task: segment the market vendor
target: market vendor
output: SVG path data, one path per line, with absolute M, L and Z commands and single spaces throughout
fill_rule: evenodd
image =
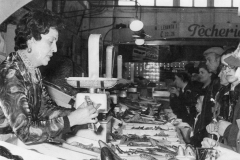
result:
M 15 46 L 16 52 L 10 53 L 4 62 L 0 66 L 0 124 L 0 133 L 1 135 L 13 133 L 22 141 L 27 144 L 34 143 L 44 142 L 48 141 L 70 131 L 70 127 L 76 125 L 80 125 L 88 123 L 96 123 L 98 114 L 92 106 L 84 108 L 80 108 L 75 110 L 64 108 L 56 105 L 56 104 L 50 97 L 42 83 L 42 79 L 38 67 L 47 65 L 54 52 L 57 52 L 57 48 L 56 43 L 58 39 L 58 31 L 64 26 L 61 19 L 48 10 L 43 11 L 37 10 L 26 14 L 19 22 L 16 29 Z M 0 136 L 0 140 L 4 140 L 4 136 Z

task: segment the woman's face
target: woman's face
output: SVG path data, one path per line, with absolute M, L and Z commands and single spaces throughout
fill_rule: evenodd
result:
M 48 34 L 41 34 L 42 39 L 38 41 L 33 38 L 31 39 L 28 47 L 30 47 L 32 50 L 33 51 L 29 54 L 32 54 L 31 59 L 33 65 L 35 65 L 35 67 L 42 66 L 46 66 L 50 60 L 50 59 L 53 55 L 54 52 L 57 52 L 57 48 L 56 43 L 58 39 L 58 32 L 56 29 L 52 28 L 50 28 Z
M 218 76 L 220 79 L 220 84 L 226 86 L 229 84 L 229 83 L 226 77 L 226 73 L 224 69 L 222 69 L 219 74 Z
M 224 69 L 226 74 L 226 78 L 229 83 L 232 83 L 238 80 L 237 76 L 236 75 L 236 68 L 230 66 L 224 65 L 223 69 Z
M 223 55 L 221 58 L 222 66 L 223 64 L 222 70 L 225 72 L 226 78 L 229 83 L 232 83 L 238 80 L 237 76 L 236 75 L 237 71 L 236 73 L 237 68 L 233 66 L 229 65 L 224 61 L 227 57 L 231 56 L 231 54 L 226 54 L 228 55 Z
M 209 81 L 210 79 L 211 81 L 211 76 L 212 74 L 207 71 L 207 70 L 203 68 L 199 68 L 199 80 L 201 83 L 205 83 Z

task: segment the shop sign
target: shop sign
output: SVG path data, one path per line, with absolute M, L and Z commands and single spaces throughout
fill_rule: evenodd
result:
M 185 23 L 180 23 L 180 26 L 179 37 L 198 38 L 240 38 L 240 24 L 224 23 L 212 24 L 208 23 L 210 24 L 191 23 L 193 24 Z
M 172 24 L 161 25 L 160 28 L 160 37 L 163 38 L 173 38 L 178 37 L 179 28 L 177 27 L 180 26 L 176 23 L 174 23 Z
M 158 61 L 158 46 L 137 46 L 133 48 L 132 60 L 135 61 Z

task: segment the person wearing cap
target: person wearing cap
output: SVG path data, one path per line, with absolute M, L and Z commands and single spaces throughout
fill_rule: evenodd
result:
M 206 129 L 210 133 L 216 132 L 226 140 L 226 144 L 230 147 L 235 151 L 239 153 L 240 153 L 240 135 L 239 131 L 240 125 L 240 99 L 239 101 L 240 95 L 240 82 L 239 75 L 235 73 L 239 73 L 240 59 L 235 53 L 239 54 L 239 52 L 234 51 L 236 52 L 226 55 L 223 56 L 223 66 L 226 71 L 226 77 L 229 83 L 231 83 L 231 90 L 232 90 L 237 94 L 233 95 L 237 98 L 235 98 L 234 106 L 229 106 L 232 111 L 232 112 L 228 113 L 231 115 L 232 114 L 233 116 L 231 121 L 230 122 L 223 120 L 221 120 L 214 124 L 209 124 Z
M 203 54 L 206 60 L 206 65 L 208 69 L 208 71 L 212 73 L 211 80 L 211 84 L 209 86 L 208 93 L 206 93 L 205 98 L 211 100 L 211 99 L 215 99 L 215 97 L 217 93 L 221 87 L 220 80 L 218 76 L 219 73 L 221 69 L 220 70 L 221 58 L 222 53 L 223 55 L 224 50 L 220 47 L 212 47 L 208 49 L 203 53 Z
M 221 56 L 224 51 L 221 47 L 212 47 L 208 49 L 203 53 L 203 54 L 206 60 L 206 64 L 208 68 L 209 71 L 217 75 L 218 75 L 219 71 L 220 71 L 219 66 L 221 62 Z

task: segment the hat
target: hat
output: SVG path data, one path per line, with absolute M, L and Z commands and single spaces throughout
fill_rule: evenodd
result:
M 238 67 L 240 67 L 240 59 L 239 58 L 232 55 L 224 59 L 224 63 L 225 62 L 230 65 Z
M 203 55 L 205 56 L 210 53 L 215 53 L 219 55 L 223 55 L 221 54 L 225 51 L 220 47 L 212 47 L 210 48 L 205 51 L 204 51 Z
M 240 42 L 236 50 L 228 56 L 226 58 L 225 57 L 223 61 L 229 65 L 236 66 L 236 67 L 240 67 Z

